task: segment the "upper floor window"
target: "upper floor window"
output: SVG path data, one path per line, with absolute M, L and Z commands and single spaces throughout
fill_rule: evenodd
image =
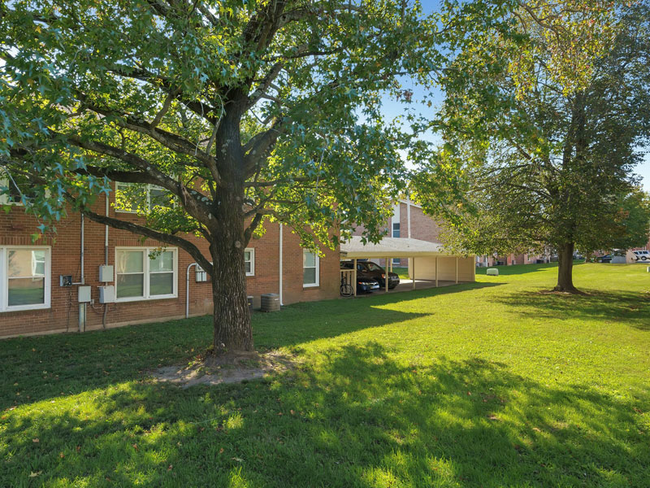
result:
M 169 207 L 174 205 L 173 197 L 168 190 L 155 185 L 146 185 L 118 182 L 116 182 L 116 200 L 115 207 L 117 212 L 128 213 L 136 213 L 145 209 L 150 212 L 157 206 Z
M 318 254 L 307 250 L 303 250 L 303 287 L 314 287 L 319 286 L 319 258 Z
M 393 223 L 392 226 L 392 237 L 397 238 L 401 237 L 400 236 L 400 223 Z
M 25 178 L 19 178 L 5 174 L 0 169 L 0 205 L 22 205 L 22 198 L 23 194 L 21 190 L 21 186 L 26 192 L 30 187 Z
M 154 248 L 116 248 L 116 297 L 118 301 L 133 301 L 150 299 L 173 298 L 177 297 L 177 249 L 167 249 L 161 250 Z
M 0 312 L 14 311 L 49 308 L 51 291 L 50 264 L 50 247 L 33 247 L 21 246 L 19 247 L 0 247 Z

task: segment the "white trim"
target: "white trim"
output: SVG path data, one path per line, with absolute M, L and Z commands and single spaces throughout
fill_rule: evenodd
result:
M 0 313 L 7 312 L 13 312 L 48 309 L 51 307 L 51 289 L 52 285 L 51 280 L 51 246 L 34 246 L 16 245 L 14 246 L 0 246 L 0 283 L 2 291 L 0 295 Z M 43 277 L 44 285 L 44 302 L 41 304 L 9 306 L 8 302 L 9 290 L 8 263 L 9 250 L 41 250 L 45 251 L 44 275 Z
M 250 261 L 251 265 L 251 271 L 244 274 L 247 276 L 255 276 L 255 248 L 245 248 L 245 252 L 250 252 L 250 257 L 251 257 Z M 245 262 L 245 263 L 250 262 L 245 259 Z
M 3 192 L 0 196 L 0 205 L 23 206 L 22 201 L 13 202 L 9 200 L 9 195 Z M 8 177 L 4 176 L 5 177 L 0 177 L 0 187 L 10 187 L 10 182 Z
M 320 258 L 317 252 L 310 251 L 306 249 L 303 249 L 303 288 L 317 287 L 319 286 L 320 270 Z M 311 283 L 305 284 L 304 281 L 304 270 L 313 268 L 315 269 L 315 283 Z M 304 260 L 305 253 L 309 253 L 315 255 L 315 266 L 305 267 Z
M 151 193 L 152 189 L 157 189 L 161 190 L 166 191 L 165 188 L 161 187 L 157 185 L 149 184 L 144 184 L 143 187 L 146 193 L 146 212 L 151 212 Z M 140 212 L 137 210 L 130 210 L 120 209 L 116 208 L 114 202 L 114 209 L 116 213 L 134 214 L 138 214 Z M 115 184 L 116 202 L 117 198 L 117 192 L 121 190 L 118 189 L 119 186 L 130 186 L 135 185 L 134 183 L 120 182 L 116 182 Z M 172 202 L 173 206 L 176 204 Z
M 178 297 L 178 249 L 174 247 L 166 247 L 162 249 L 163 253 L 168 251 L 173 253 L 172 279 L 173 293 L 164 295 L 151 295 L 150 288 L 151 275 L 149 254 L 161 248 L 158 247 L 147 247 L 127 246 L 125 247 L 116 247 L 114 251 L 115 255 L 115 299 L 116 303 L 120 303 L 167 299 L 173 299 Z M 143 274 L 143 296 L 117 298 L 118 290 L 118 275 Z M 131 273 L 119 273 L 117 255 L 119 251 L 139 251 L 144 253 L 143 260 L 143 271 Z M 165 274 L 170 272 L 153 272 L 153 274 Z
M 414 201 L 402 199 L 398 199 L 398 202 L 407 204 L 407 205 L 409 204 L 414 207 L 417 208 L 422 209 L 422 206 L 413 202 Z

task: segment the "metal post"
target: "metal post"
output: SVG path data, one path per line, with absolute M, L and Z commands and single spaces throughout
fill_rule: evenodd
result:
M 414 290 L 416 289 L 415 274 L 415 257 L 413 257 L 412 260 L 412 289 Z
M 357 296 L 357 261 L 356 257 L 353 261 L 353 281 L 352 285 L 354 292 L 354 296 Z
M 476 273 L 476 262 L 473 268 L 473 274 L 472 281 L 474 282 L 477 280 L 475 279 Z
M 388 292 L 389 271 L 389 259 L 391 258 L 386 258 L 385 277 L 385 292 Z
M 439 259 L 436 255 L 435 262 L 435 286 L 438 287 L 439 275 Z
M 199 265 L 196 263 L 192 263 L 188 265 L 186 272 L 186 312 L 185 317 L 189 319 L 190 309 L 190 271 L 192 267 L 195 267 Z

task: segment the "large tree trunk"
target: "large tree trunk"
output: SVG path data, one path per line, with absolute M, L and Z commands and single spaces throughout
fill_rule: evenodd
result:
M 214 308 L 214 334 L 213 345 L 215 354 L 235 353 L 254 350 L 252 334 L 251 318 L 247 300 L 244 255 L 246 245 L 244 209 L 244 155 L 240 144 L 239 129 L 239 114 L 235 106 L 232 112 L 227 111 L 220 125 L 217 140 L 222 142 L 216 151 L 219 170 L 223 179 L 217 187 L 213 211 L 214 220 L 209 227 L 212 238 L 210 250 L 214 265 L 213 269 L 212 284 Z
M 575 245 L 572 241 L 571 243 L 566 243 L 559 247 L 558 252 L 559 263 L 558 270 L 558 279 L 557 284 L 554 290 L 563 292 L 576 293 L 578 290 L 574 287 L 572 279 L 573 259 Z
M 244 233 L 244 220 L 241 214 L 242 205 L 241 200 L 237 203 L 224 201 L 227 196 L 222 194 L 221 208 L 217 217 L 210 251 L 214 265 L 212 280 L 212 285 L 214 308 L 214 333 L 213 344 L 215 353 L 219 354 L 253 350 L 253 344 L 250 313 L 247 300 L 244 255 L 245 248 Z

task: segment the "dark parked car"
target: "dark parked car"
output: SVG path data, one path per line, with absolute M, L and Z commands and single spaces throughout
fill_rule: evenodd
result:
M 378 283 L 380 288 L 385 288 L 386 278 L 386 274 L 385 269 L 373 262 L 367 262 L 357 262 L 357 280 L 376 280 Z M 393 272 L 389 272 L 388 286 L 389 290 L 395 288 L 400 282 L 398 274 Z M 346 261 L 341 263 L 341 269 L 353 269 L 353 262 Z
M 608 254 L 603 256 L 597 257 L 597 262 L 604 263 L 610 263 L 612 259 L 612 255 Z

